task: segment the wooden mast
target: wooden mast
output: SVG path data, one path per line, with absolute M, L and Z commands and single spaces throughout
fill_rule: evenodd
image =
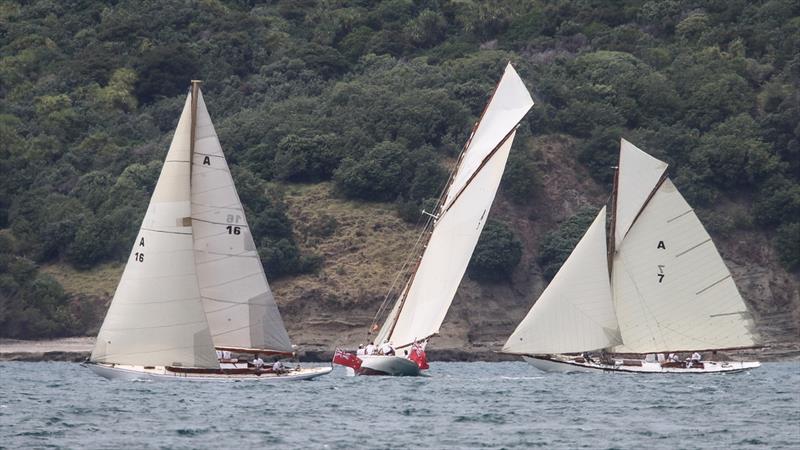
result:
M 194 160 L 194 154 L 196 134 L 197 110 L 199 93 L 201 80 L 191 80 L 191 116 L 190 139 L 190 167 Z M 192 180 L 192 170 L 190 169 L 190 185 Z

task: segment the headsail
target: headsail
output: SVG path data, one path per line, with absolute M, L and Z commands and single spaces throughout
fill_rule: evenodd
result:
M 641 353 L 658 351 L 731 348 L 754 346 L 756 342 L 749 313 L 730 273 L 710 237 L 690 206 L 667 177 L 657 190 L 626 235 L 614 257 L 612 282 L 616 312 L 625 349 Z
M 649 197 L 665 173 L 668 165 L 644 152 L 626 140 L 621 138 L 615 215 L 615 227 L 614 234 L 615 249 L 619 249 L 621 242 Z
M 619 332 L 613 305 L 606 261 L 607 256 L 606 237 L 606 208 L 603 207 L 585 234 L 547 287 L 503 347 L 503 352 L 525 354 L 545 354 L 578 352 L 611 347 L 622 343 Z
M 166 365 L 219 368 L 201 298 L 195 269 L 190 200 L 190 162 L 191 96 L 185 104 L 160 176 L 124 271 L 98 336 L 91 360 L 97 362 L 138 365 Z
M 443 211 L 448 208 L 486 159 L 520 122 L 533 105 L 533 101 L 523 82 L 511 64 L 509 63 L 491 99 L 484 112 L 479 125 L 473 134 L 445 198 Z
M 516 127 L 533 104 L 530 95 L 513 67 L 509 64 L 464 152 L 438 212 L 438 217 L 417 269 L 403 295 L 397 301 L 379 336 L 388 338 L 397 347 L 404 347 L 437 333 L 454 297 L 486 220 L 500 182 L 514 137 Z
M 192 220 L 194 231 L 194 245 L 199 285 L 214 345 L 220 347 L 251 349 L 265 349 L 283 352 L 292 352 L 291 343 L 264 273 L 249 226 L 207 108 L 198 89 L 194 155 L 192 163 Z

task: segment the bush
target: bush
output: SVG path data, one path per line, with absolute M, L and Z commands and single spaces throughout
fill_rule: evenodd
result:
M 522 245 L 515 235 L 504 223 L 493 220 L 489 220 L 484 227 L 468 267 L 470 277 L 477 280 L 496 281 L 510 278 L 514 270 L 519 263 L 522 255 Z
M 569 219 L 557 230 L 547 234 L 540 244 L 537 258 L 537 262 L 542 269 L 542 272 L 546 280 L 550 281 L 556 274 L 587 230 L 597 215 L 597 210 L 587 208 L 580 211 Z
M 780 260 L 788 270 L 795 270 L 800 268 L 800 222 L 794 222 L 783 225 L 778 228 L 775 240 L 775 244 Z

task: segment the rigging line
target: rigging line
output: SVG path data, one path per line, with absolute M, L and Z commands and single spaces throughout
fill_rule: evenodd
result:
M 471 184 L 472 182 L 487 164 L 491 161 L 498 151 L 509 139 L 516 131 L 521 121 L 521 119 L 487 155 L 481 162 L 479 166 L 472 173 L 469 178 L 454 196 L 439 215 L 440 218 L 450 210 L 455 203 Z
M 210 297 L 205 295 L 201 297 L 205 300 L 207 300 L 220 303 L 224 303 L 236 305 L 251 306 L 260 306 L 268 309 L 268 305 L 265 303 L 250 303 L 248 298 L 248 302 L 244 302 L 233 300 L 227 300 Z M 262 295 L 266 293 L 266 291 L 262 293 L 252 297 L 251 298 L 257 297 L 258 295 Z M 215 310 L 215 312 L 220 310 Z
M 172 160 L 168 159 L 164 161 L 164 164 L 169 163 L 191 163 L 191 161 L 185 160 Z
M 490 97 L 484 107 L 479 118 L 474 124 L 470 134 L 450 172 L 448 180 L 440 194 L 435 208 L 436 216 L 441 217 L 440 212 L 447 198 L 446 196 L 463 160 L 465 154 L 471 144 L 476 133 L 486 113 L 491 105 L 495 95 L 503 79 L 502 76 L 495 86 Z M 405 263 L 401 267 L 401 271 L 390 286 L 390 290 L 387 294 L 379 309 L 379 313 L 373 318 L 373 323 L 376 323 L 379 316 L 385 308 L 389 297 L 394 288 L 399 277 L 408 266 L 412 257 L 417 253 L 417 245 L 425 234 L 430 224 L 435 227 L 435 220 L 432 224 L 433 217 L 428 217 L 426 221 L 426 225 L 408 256 Z M 413 273 L 412 278 L 404 289 L 410 289 L 410 283 L 413 279 Z M 397 314 L 397 319 L 402 311 L 402 306 Z M 420 257 L 424 256 L 424 245 Z M 393 326 L 389 333 L 393 331 Z
M 182 232 L 174 231 L 160 230 L 143 227 L 139 229 L 146 231 L 160 233 L 168 234 L 185 235 L 192 235 L 192 232 Z M 183 228 L 187 228 L 185 227 L 180 227 Z

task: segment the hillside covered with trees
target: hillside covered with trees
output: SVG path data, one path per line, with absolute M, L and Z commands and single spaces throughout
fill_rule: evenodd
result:
M 800 3 L 791 0 L 533 1 L 244 1 L 11 1 L 0 5 L 0 336 L 21 338 L 78 335 L 96 331 L 115 282 L 100 296 L 89 296 L 53 273 L 91 273 L 121 266 L 139 228 L 191 79 L 202 79 L 205 98 L 233 173 L 267 272 L 292 335 L 311 330 L 308 343 L 352 335 L 366 327 L 414 238 L 421 210 L 436 197 L 507 61 L 512 61 L 537 101 L 519 130 L 490 223 L 486 228 L 451 316 L 464 330 L 451 333 L 454 341 L 493 341 L 510 332 L 561 264 L 609 192 L 621 136 L 670 164 L 670 175 L 709 229 L 760 323 L 773 323 L 762 331 L 779 339 L 798 339 L 800 311 Z M 463 311 L 489 305 L 508 314 L 496 320 L 467 318 Z

